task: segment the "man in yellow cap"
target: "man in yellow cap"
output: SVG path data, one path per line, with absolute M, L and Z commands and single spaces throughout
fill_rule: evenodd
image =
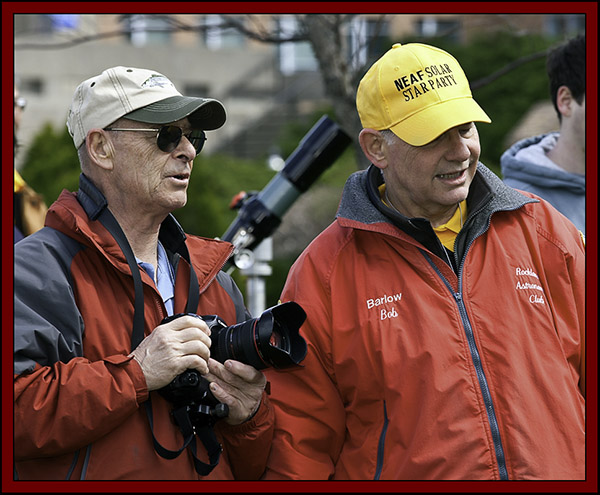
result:
M 394 46 L 368 70 L 357 90 L 357 108 L 364 128 L 358 137 L 363 151 L 373 165 L 348 177 L 335 221 L 314 240 L 291 268 L 281 299 L 298 301 L 309 316 L 300 331 L 309 345 L 302 369 L 283 372 L 267 370 L 276 417 L 275 432 L 265 479 L 525 480 L 585 479 L 585 252 L 577 229 L 551 206 L 528 193 L 517 193 L 479 162 L 480 145 L 476 123 L 491 121 L 472 97 L 467 78 L 454 56 L 432 46 L 414 43 Z

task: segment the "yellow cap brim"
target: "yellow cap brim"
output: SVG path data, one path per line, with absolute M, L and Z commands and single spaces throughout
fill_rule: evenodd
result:
M 425 108 L 389 128 L 404 141 L 413 146 L 422 146 L 432 141 L 451 128 L 470 122 L 478 122 L 491 123 L 491 119 L 471 97 L 464 97 L 440 102 Z

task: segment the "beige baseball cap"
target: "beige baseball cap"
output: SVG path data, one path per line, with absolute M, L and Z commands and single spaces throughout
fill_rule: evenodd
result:
M 222 104 L 216 99 L 183 96 L 166 76 L 154 70 L 119 66 L 107 69 L 97 76 L 92 77 L 83 82 L 76 88 L 67 119 L 67 127 L 77 149 L 83 144 L 90 129 L 105 127 L 122 117 L 146 123 L 165 124 L 188 117 L 193 127 L 204 130 L 211 130 L 219 128 L 225 123 L 226 113 Z
M 422 146 L 432 141 L 451 128 L 469 122 L 491 122 L 491 120 L 473 98 L 467 78 L 457 60 L 450 54 L 436 47 L 418 43 L 401 44 L 397 42 L 369 69 L 361 81 L 357 90 L 356 105 L 363 127 L 377 130 L 390 129 L 402 140 L 414 146 Z

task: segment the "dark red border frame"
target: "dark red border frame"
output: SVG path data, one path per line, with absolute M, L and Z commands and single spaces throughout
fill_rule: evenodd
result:
M 597 50 L 598 6 L 596 2 L 346 2 L 86 2 L 22 2 L 2 2 L 2 128 L 8 130 L 13 117 L 6 104 L 12 91 L 14 64 L 13 35 L 13 13 L 168 13 L 176 11 L 187 13 L 409 13 L 427 12 L 448 13 L 586 13 L 587 59 L 587 89 L 586 100 L 587 122 L 587 224 L 586 233 L 587 255 L 587 425 L 587 480 L 579 482 L 542 481 L 538 482 L 429 482 L 411 481 L 369 482 L 324 482 L 312 481 L 290 482 L 228 482 L 206 481 L 199 485 L 194 482 L 38 482 L 13 481 L 12 424 L 12 360 L 9 355 L 12 343 L 13 305 L 12 231 L 8 228 L 12 209 L 12 173 L 7 165 L 13 160 L 9 131 L 2 134 L 2 312 L 2 492 L 137 492 L 160 493 L 189 492 L 273 493 L 292 492 L 384 493 L 405 492 L 493 492 L 598 493 L 597 379 L 598 375 L 597 358 L 598 217 L 598 152 L 597 148 L 598 124 L 598 55 Z

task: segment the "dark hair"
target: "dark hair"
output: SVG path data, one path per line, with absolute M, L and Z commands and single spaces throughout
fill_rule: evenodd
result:
M 549 80 L 549 86 L 551 99 L 560 121 L 561 117 L 556 101 L 558 89 L 562 86 L 568 87 L 578 104 L 582 103 L 585 96 L 586 62 L 585 59 L 585 34 L 576 37 L 551 50 L 548 55 L 547 60 L 546 67 Z

